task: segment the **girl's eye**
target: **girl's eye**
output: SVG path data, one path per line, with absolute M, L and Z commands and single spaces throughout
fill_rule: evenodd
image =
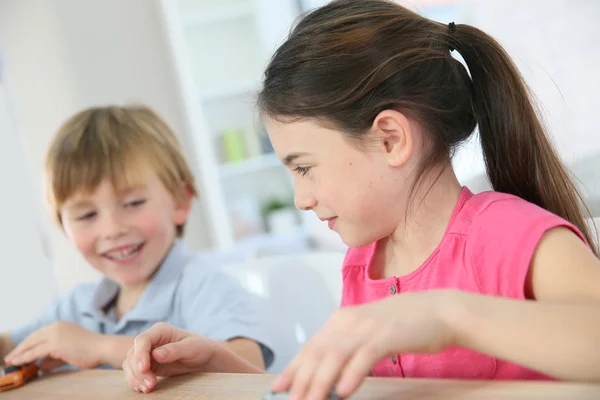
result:
M 82 221 L 94 219 L 93 218 L 98 214 L 94 211 L 90 211 L 76 218 L 78 221 Z
M 147 201 L 144 199 L 141 199 L 137 200 L 126 203 L 126 207 L 138 207 L 145 203 Z
M 299 167 L 296 167 L 294 171 L 295 171 L 302 176 L 304 176 L 308 173 L 311 168 L 309 167 L 303 167 L 297 166 Z

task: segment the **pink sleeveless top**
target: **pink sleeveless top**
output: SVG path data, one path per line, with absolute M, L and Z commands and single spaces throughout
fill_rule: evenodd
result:
M 419 268 L 405 276 L 374 280 L 369 277 L 377 243 L 360 248 L 349 249 L 346 255 L 343 268 L 343 283 L 342 306 L 362 304 L 403 293 L 445 288 L 452 288 L 470 292 L 520 299 L 525 299 L 525 281 L 532 256 L 543 234 L 551 228 L 562 226 L 571 228 L 585 243 L 585 239 L 576 227 L 557 216 L 535 205 L 514 196 L 495 192 L 486 192 L 473 195 L 467 188 L 463 188 L 445 235 L 437 248 Z M 381 361 L 372 370 L 373 376 L 385 376 L 478 379 L 549 379 L 542 375 L 514 364 L 463 348 L 454 347 L 438 354 L 399 354 Z

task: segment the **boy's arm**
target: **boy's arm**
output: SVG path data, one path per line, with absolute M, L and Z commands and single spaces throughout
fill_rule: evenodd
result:
M 14 347 L 10 334 L 6 333 L 2 334 L 0 334 L 0 365 L 4 365 L 4 358 Z
M 196 270 L 204 272 L 202 276 L 198 276 L 195 271 L 188 279 L 181 280 L 185 283 L 181 290 L 185 298 L 190 299 L 183 310 L 186 330 L 220 342 L 235 355 L 247 361 L 252 367 L 263 371 L 270 366 L 274 357 L 270 344 L 271 339 L 268 327 L 268 317 L 265 311 L 264 301 L 248 292 L 233 276 L 219 268 L 215 269 L 209 267 Z
M 112 366 L 114 368 L 121 369 L 123 363 L 127 356 L 129 349 L 133 347 L 134 342 L 134 338 L 126 335 L 102 335 L 100 338 L 100 344 L 98 348 L 100 352 L 98 356 L 99 364 Z
M 109 365 L 117 369 L 121 369 L 124 361 L 127 357 L 127 353 L 134 345 L 134 338 L 129 336 L 119 335 L 103 335 L 101 341 L 99 359 L 101 365 Z M 255 341 L 244 338 L 237 338 L 223 342 L 224 346 L 237 356 L 245 360 L 253 366 L 260 370 L 264 370 L 264 362 L 260 346 Z
M 225 346 L 234 353 L 238 356 L 246 360 L 255 367 L 261 370 L 265 370 L 265 364 L 262 352 L 260 345 L 256 342 L 252 340 L 244 338 L 235 338 L 226 342 L 225 341 Z

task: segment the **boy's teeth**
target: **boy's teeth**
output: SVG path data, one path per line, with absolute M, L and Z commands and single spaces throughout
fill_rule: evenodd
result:
M 139 245 L 137 246 L 131 247 L 130 249 L 126 250 L 117 251 L 107 254 L 109 258 L 117 260 L 126 258 L 138 250 L 140 246 Z

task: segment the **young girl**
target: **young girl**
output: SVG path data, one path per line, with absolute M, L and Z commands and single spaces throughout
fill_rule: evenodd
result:
M 313 211 L 350 246 L 343 268 L 343 306 L 309 342 L 273 384 L 274 391 L 291 390 L 292 399 L 323 399 L 332 387 L 343 397 L 351 395 L 367 375 L 384 376 L 478 379 L 547 379 L 600 380 L 600 263 L 595 254 L 595 243 L 585 221 L 584 204 L 545 134 L 520 75 L 504 50 L 494 39 L 472 26 L 437 23 L 386 0 L 337 0 L 305 16 L 274 55 L 266 71 L 259 103 L 276 153 L 294 173 L 296 206 Z M 454 151 L 478 126 L 489 178 L 495 191 L 475 194 L 460 185 L 449 162 Z M 145 367 L 136 373 L 139 380 L 149 373 L 148 349 L 164 344 L 165 332 L 147 332 L 140 341 L 138 359 L 132 351 L 131 365 L 142 359 Z M 185 354 L 189 358 L 200 350 L 169 343 L 174 354 Z M 455 51 L 465 59 L 468 70 L 451 55 Z M 175 342 L 189 340 L 189 335 L 177 331 Z M 188 370 L 201 368 L 200 363 L 186 363 Z

